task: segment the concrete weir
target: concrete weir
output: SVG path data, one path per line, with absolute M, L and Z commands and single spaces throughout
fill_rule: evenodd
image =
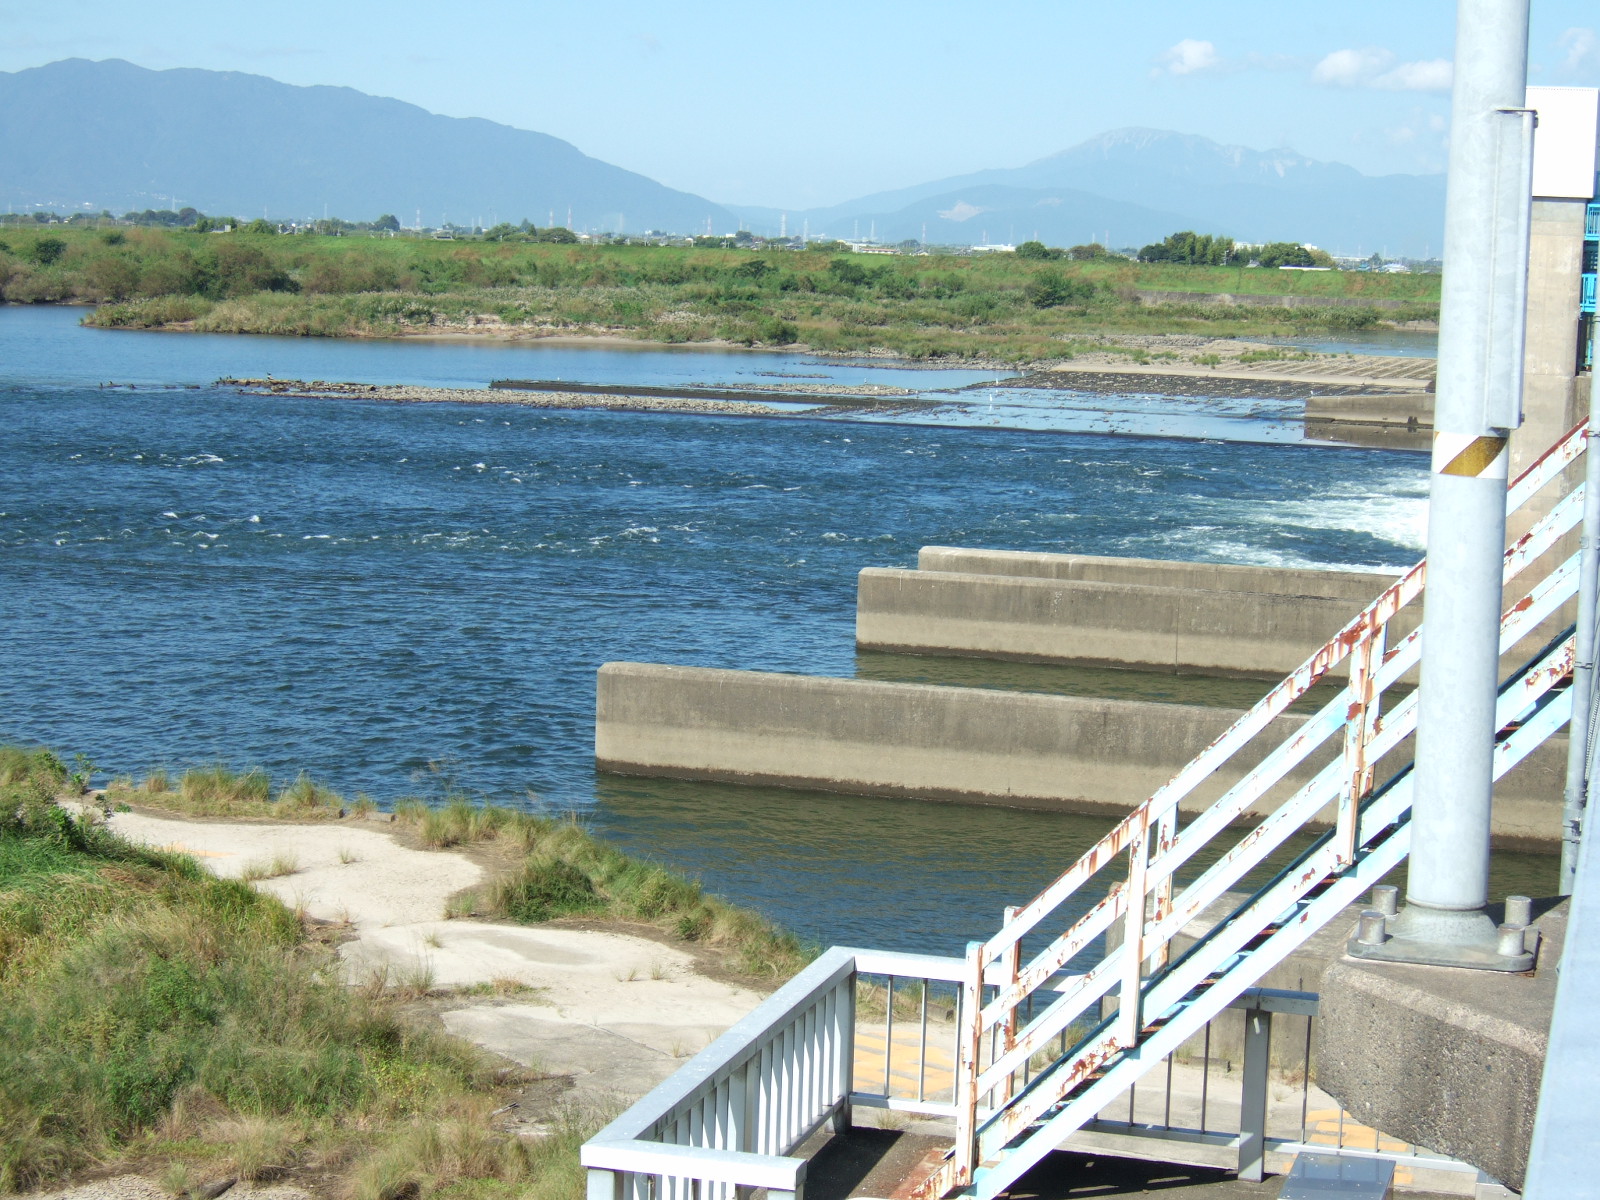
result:
M 1123 813 L 1159 787 L 1240 715 L 1230 709 L 991 690 L 614 661 L 599 670 L 595 749 L 598 769 L 617 773 L 809 788 L 865 795 L 891 795 L 1061 810 Z M 1551 739 L 1507 777 L 1496 794 L 1496 836 L 1506 845 L 1547 844 L 1557 830 L 1566 751 L 1564 739 Z M 1197 808 L 1213 799 L 1257 759 L 1247 751 L 1189 798 Z M 1293 714 L 1282 717 L 1256 742 L 1261 754 L 1305 718 Z M 1302 783 L 1325 756 L 1290 776 L 1290 784 Z
M 866 568 L 858 578 L 857 643 L 861 649 L 1129 667 L 1147 670 L 1281 679 L 1394 580 L 1387 575 L 925 546 L 917 570 Z

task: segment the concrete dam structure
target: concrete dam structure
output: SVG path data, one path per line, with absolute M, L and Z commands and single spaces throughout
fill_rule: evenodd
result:
M 597 675 L 596 767 L 618 773 L 1085 812 L 1121 813 L 1155 790 L 1239 717 L 1239 708 L 955 686 L 620 662 L 604 664 Z M 1033 662 L 1115 664 L 1149 672 L 1278 678 L 1298 666 L 1392 580 L 1383 575 L 926 546 L 915 571 L 867 568 L 860 575 L 857 626 L 860 647 Z M 1527 757 L 1496 788 L 1496 840 L 1506 846 L 1547 849 L 1558 837 L 1567 742 L 1556 737 Z M 1197 811 L 1237 780 L 1255 759 L 1247 752 L 1230 772 L 1221 772 L 1191 798 Z M 1257 738 L 1262 754 L 1306 719 L 1298 711 L 1280 716 Z M 1308 760 L 1262 801 L 1267 807 L 1325 765 L 1327 756 Z
M 917 570 L 866 569 L 858 582 L 857 643 L 859 648 L 921 654 L 966 655 L 1032 662 L 1112 665 L 1159 672 L 1212 674 L 1277 680 L 1296 667 L 1394 579 L 1374 574 L 924 546 Z

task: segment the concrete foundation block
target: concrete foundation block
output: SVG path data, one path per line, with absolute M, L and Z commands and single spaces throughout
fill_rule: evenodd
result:
M 1528 975 L 1340 959 L 1324 972 L 1320 1013 L 1314 1033 L 1319 1085 L 1362 1122 L 1398 1137 L 1466 1161 L 1514 1189 L 1522 1186 L 1537 1105 L 1565 921 L 1565 906 L 1547 906 L 1536 923 L 1544 938 L 1536 970 Z

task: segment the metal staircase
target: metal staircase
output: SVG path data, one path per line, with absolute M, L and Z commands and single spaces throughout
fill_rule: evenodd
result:
M 1418 665 L 1423 627 L 1390 637 L 1424 593 L 1426 563 L 1416 565 L 1031 902 L 1009 911 L 1002 928 L 966 956 L 955 1093 L 956 1138 L 952 1151 L 916 1194 L 993 1198 L 1171 1053 L 1406 857 L 1410 835 L 1410 737 L 1416 728 L 1417 692 L 1400 695 Z M 1507 606 L 1501 624 L 1501 661 L 1526 641 L 1538 645 L 1500 687 L 1494 767 L 1496 780 L 1569 721 L 1573 631 L 1549 632 L 1577 590 L 1579 557 L 1576 551 L 1525 589 L 1511 582 L 1543 570 L 1546 559 L 1583 519 L 1582 484 L 1559 499 L 1504 555 Z M 1309 824 L 1330 826 L 1189 949 L 1174 955 L 1173 938 L 1205 909 L 1234 892 Z M 1583 454 L 1588 434 L 1580 425 L 1511 485 L 1507 511 L 1521 510 Z M 1319 682 L 1342 667 L 1349 681 L 1336 697 L 1263 753 L 1270 725 Z M 1201 808 L 1195 800 L 1204 788 L 1221 792 Z
M 849 1130 L 857 1106 L 953 1121 L 957 1135 L 951 1153 L 915 1188 L 920 1200 L 946 1196 L 990 1200 L 1074 1132 L 1161 1135 L 1134 1125 L 1133 1084 L 1166 1061 L 1169 1109 L 1173 1052 L 1200 1034 L 1210 1054 L 1210 1022 L 1227 1009 L 1314 1011 L 1316 997 L 1255 987 L 1266 974 L 1404 859 L 1410 849 L 1411 755 L 1422 630 L 1413 613 L 1424 593 L 1425 565 L 1419 563 L 1031 902 L 1008 910 L 1000 931 L 960 959 L 842 947 L 831 948 L 582 1147 L 590 1200 L 740 1200 L 759 1187 L 773 1200 L 804 1200 L 807 1159 L 796 1154 L 822 1130 Z M 1591 435 L 1580 425 L 1510 485 L 1507 509 L 1546 513 L 1505 553 L 1501 661 L 1523 664 L 1504 674 L 1496 709 L 1495 777 L 1500 777 L 1569 721 L 1576 646 L 1564 608 L 1579 589 L 1580 554 L 1563 559 L 1600 472 L 1554 501 Z M 1221 1139 L 1258 1178 L 1264 1159 L 1268 1032 L 1244 1048 L 1247 1093 L 1256 1044 L 1254 1115 Z M 1347 680 L 1334 698 L 1303 720 L 1289 708 L 1336 671 Z M 1174 940 L 1198 914 L 1234 906 L 1191 946 Z M 1165 1127 L 1168 1147 L 1206 1142 L 1203 1076 L 1199 1130 Z M 930 998 L 958 987 L 950 1020 L 930 1023 Z M 897 1021 L 896 978 L 910 985 L 921 1006 Z M 1127 1124 L 1096 1118 L 1126 1094 Z

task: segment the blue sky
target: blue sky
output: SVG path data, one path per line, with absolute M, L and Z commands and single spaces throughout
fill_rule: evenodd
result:
M 1114 127 L 1139 125 L 1178 130 L 1259 149 L 1282 146 L 1374 173 L 1439 171 L 1443 167 L 1455 6 L 1451 0 L 1367 0 L 1314 4 L 1288 0 L 1126 0 L 1122 3 L 1022 0 L 760 4 L 469 0 L 451 5 L 289 0 L 265 6 L 170 0 L 156 6 L 101 2 L 18 4 L 0 0 L 0 70 L 16 70 L 67 57 L 124 58 L 150 68 L 193 67 L 250 72 L 297 84 L 335 84 L 405 100 L 446 115 L 483 117 L 559 136 L 598 157 L 721 202 L 799 208 L 982 168 L 1020 165 Z M 1532 83 L 1600 86 L 1600 10 L 1581 0 L 1534 0 L 1530 48 Z

